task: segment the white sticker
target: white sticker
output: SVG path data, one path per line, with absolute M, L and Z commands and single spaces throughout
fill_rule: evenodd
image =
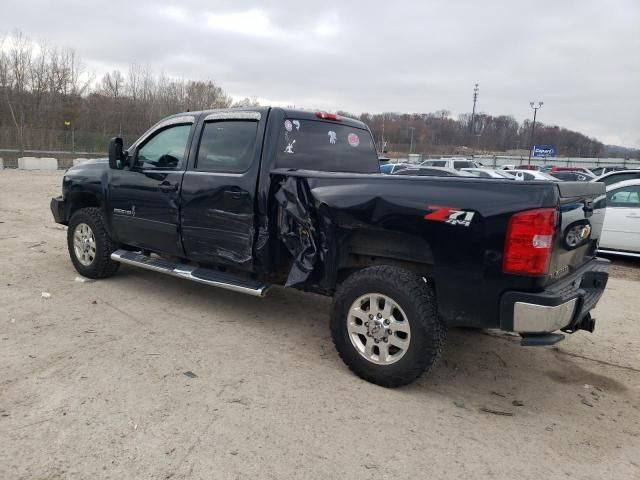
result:
M 358 147 L 360 142 L 359 136 L 358 135 L 354 133 L 350 133 L 348 136 L 348 143 L 353 147 Z
M 294 145 L 296 141 L 294 140 L 292 140 L 286 147 L 284 151 L 284 153 L 292 154 L 294 153 L 293 146 Z
M 295 126 L 296 130 L 299 131 L 300 127 L 300 122 L 297 120 L 293 120 L 293 126 Z
M 291 132 L 293 128 L 292 122 L 289 120 L 285 120 L 284 125 L 285 129 L 287 132 Z
M 336 132 L 332 131 L 329 131 L 328 133 L 330 144 L 335 144 L 336 142 L 337 137 Z

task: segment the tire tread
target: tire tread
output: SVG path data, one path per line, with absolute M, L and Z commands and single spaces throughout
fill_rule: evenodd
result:
M 77 271 L 82 275 L 94 279 L 100 279 L 110 277 L 118 270 L 120 263 L 111 260 L 111 253 L 116 250 L 116 245 L 111 238 L 108 233 L 105 225 L 103 212 L 99 208 L 93 207 L 87 207 L 77 211 L 72 215 L 67 232 L 67 240 L 69 252 L 72 262 Z M 84 266 L 77 260 L 73 246 L 73 233 L 77 224 L 82 222 L 87 223 L 93 231 L 96 241 L 96 257 L 93 263 L 87 267 Z
M 334 344 L 340 356 L 349 369 L 362 378 L 373 383 L 390 388 L 409 384 L 433 367 L 441 355 L 443 350 L 446 338 L 446 328 L 438 316 L 434 289 L 424 279 L 409 271 L 397 267 L 384 265 L 369 267 L 355 272 L 340 285 L 334 296 L 331 320 L 331 331 Z M 407 293 L 410 298 L 414 299 L 414 307 L 418 314 L 416 319 L 411 318 L 412 340 L 414 336 L 414 329 L 427 336 L 429 345 L 422 353 L 415 362 L 399 371 L 395 371 L 392 376 L 381 374 L 378 366 L 373 364 L 363 366 L 362 362 L 353 362 L 350 357 L 352 353 L 359 355 L 353 348 L 350 342 L 345 345 L 343 333 L 345 320 L 340 313 L 344 311 L 344 303 L 347 302 L 346 308 L 349 308 L 353 300 L 348 293 L 357 286 L 372 281 L 389 282 L 396 288 Z M 344 347 L 353 350 L 353 352 L 344 351 Z

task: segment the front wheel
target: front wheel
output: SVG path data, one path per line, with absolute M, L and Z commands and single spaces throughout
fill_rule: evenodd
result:
M 346 365 L 361 378 L 384 387 L 396 387 L 409 384 L 434 365 L 441 354 L 447 330 L 438 317 L 434 291 L 421 277 L 400 268 L 388 266 L 375 266 L 358 271 L 349 277 L 338 289 L 334 297 L 331 324 L 332 337 L 337 350 Z
M 117 248 L 106 230 L 104 216 L 99 208 L 82 208 L 73 214 L 68 225 L 67 239 L 69 254 L 76 270 L 85 277 L 97 279 L 109 277 L 116 272 L 120 264 L 111 260 L 111 253 Z

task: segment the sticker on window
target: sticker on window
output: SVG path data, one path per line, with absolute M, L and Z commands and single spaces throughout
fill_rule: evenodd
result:
M 360 142 L 359 136 L 358 135 L 354 133 L 350 133 L 348 136 L 348 143 L 353 147 L 358 147 Z
M 300 129 L 300 122 L 297 120 L 293 120 L 292 123 L 296 130 L 297 131 L 301 130 Z
M 290 142 L 289 142 L 284 151 L 284 153 L 293 154 L 294 152 L 293 147 L 296 142 L 295 139 Z
M 330 131 L 328 132 L 329 140 L 330 144 L 335 144 L 336 142 L 337 137 L 336 132 L 332 131 Z
M 284 127 L 287 132 L 291 132 L 293 128 L 293 125 L 291 121 L 289 120 L 285 120 L 284 125 Z

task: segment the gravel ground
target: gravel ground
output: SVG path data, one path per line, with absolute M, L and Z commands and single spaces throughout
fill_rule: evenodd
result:
M 58 194 L 63 173 L 4 171 L 0 174 L 0 479 L 133 478 L 173 479 L 414 478 L 521 478 L 640 479 L 640 302 L 639 263 L 621 262 L 614 267 L 609 287 L 594 315 L 599 319 L 595 334 L 576 333 L 554 348 L 522 348 L 515 337 L 494 332 L 451 331 L 444 356 L 434 371 L 409 387 L 389 391 L 362 381 L 349 372 L 334 351 L 328 332 L 328 299 L 275 287 L 265 299 L 253 298 L 124 266 L 114 278 L 98 282 L 79 282 L 67 255 L 64 228 L 53 223 L 48 205 L 50 197 Z

